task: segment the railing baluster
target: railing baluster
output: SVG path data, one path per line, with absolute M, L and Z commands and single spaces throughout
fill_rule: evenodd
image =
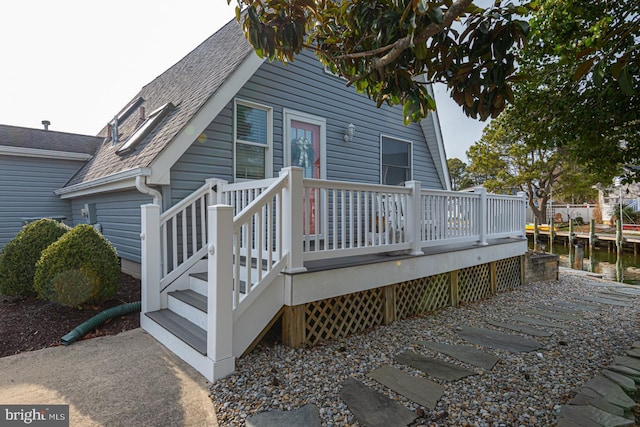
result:
M 257 212 L 257 226 L 258 224 L 256 235 L 257 265 L 257 270 L 258 272 L 257 277 L 258 281 L 262 280 L 263 274 L 262 266 L 263 246 L 264 237 L 263 234 L 263 221 L 264 219 L 263 214 L 264 206 Z
M 176 268 L 178 264 L 178 247 L 177 240 L 178 242 L 177 235 L 177 215 L 172 219 L 171 223 L 172 229 L 172 257 L 173 259 L 172 270 Z
M 192 250 L 191 255 L 195 254 L 197 251 L 197 220 L 196 222 L 197 215 L 196 217 L 197 212 L 196 211 L 197 203 L 195 203 L 191 205 L 191 219 L 192 223 L 191 224 Z

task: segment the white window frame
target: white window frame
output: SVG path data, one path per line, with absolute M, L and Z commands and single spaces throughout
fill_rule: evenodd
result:
M 410 175 L 409 180 L 413 180 L 414 169 L 413 154 L 414 153 L 413 146 L 413 141 L 402 138 L 385 134 L 380 134 L 379 145 L 380 161 L 379 165 L 379 169 L 380 183 L 383 184 L 383 139 L 390 139 L 398 141 L 409 144 L 409 165 Z
M 233 129 L 233 174 L 234 182 L 240 182 L 251 181 L 250 179 L 238 178 L 236 174 L 237 148 L 237 144 L 241 144 L 260 147 L 265 149 L 265 178 L 269 178 L 273 177 L 273 108 L 269 106 L 241 99 L 235 98 L 234 100 Z M 249 141 L 239 140 L 237 134 L 237 108 L 239 104 L 248 107 L 263 110 L 267 112 L 267 145 Z
M 326 179 L 327 174 L 326 141 L 326 120 L 325 118 L 298 111 L 283 108 L 283 121 L 284 127 L 283 134 L 284 166 L 286 167 L 291 165 L 291 138 L 290 134 L 291 122 L 293 120 L 308 123 L 314 125 L 319 126 L 320 130 L 320 156 L 321 160 L 320 179 Z

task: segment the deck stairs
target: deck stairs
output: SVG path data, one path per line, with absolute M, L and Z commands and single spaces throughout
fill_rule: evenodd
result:
M 167 308 L 146 313 L 147 317 L 203 356 L 207 356 L 207 348 L 208 276 L 207 272 L 189 274 L 189 288 L 171 291 L 167 293 L 168 301 Z M 246 293 L 246 282 L 240 281 L 240 293 L 243 297 Z
M 229 184 L 217 180 L 209 182 L 160 216 L 159 208 L 151 205 L 143 206 L 143 263 L 148 269 L 143 268 L 143 309 L 141 315 L 141 327 L 212 381 L 233 372 L 236 359 L 252 346 L 281 311 L 284 304 L 284 280 L 281 274 L 286 265 L 287 254 L 276 237 L 284 219 L 278 216 L 283 208 L 274 206 L 274 202 L 281 203 L 288 176 L 250 184 Z

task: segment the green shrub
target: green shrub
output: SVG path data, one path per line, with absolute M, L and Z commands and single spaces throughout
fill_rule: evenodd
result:
M 44 251 L 36 266 L 35 280 L 34 284 L 37 292 L 40 297 L 65 306 L 79 306 L 83 304 L 97 304 L 116 293 L 119 282 L 119 268 L 118 257 L 115 249 L 110 242 L 96 231 L 91 225 L 81 224 L 72 229 Z
M 30 223 L 24 226 L 14 239 L 7 243 L 0 253 L 0 294 L 11 296 L 35 296 L 36 292 L 34 288 L 34 276 L 37 262 L 40 258 L 42 251 L 57 240 L 69 230 L 68 226 L 48 218 L 44 218 Z

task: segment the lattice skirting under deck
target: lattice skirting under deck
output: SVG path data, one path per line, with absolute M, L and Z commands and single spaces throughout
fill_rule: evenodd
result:
M 283 320 L 283 342 L 287 345 L 294 347 L 306 345 L 312 346 L 320 342 L 340 338 L 401 319 L 433 311 L 443 307 L 476 301 L 489 297 L 495 293 L 514 289 L 521 284 L 521 257 L 514 257 L 447 273 L 426 277 L 360 292 L 340 296 L 286 308 Z

